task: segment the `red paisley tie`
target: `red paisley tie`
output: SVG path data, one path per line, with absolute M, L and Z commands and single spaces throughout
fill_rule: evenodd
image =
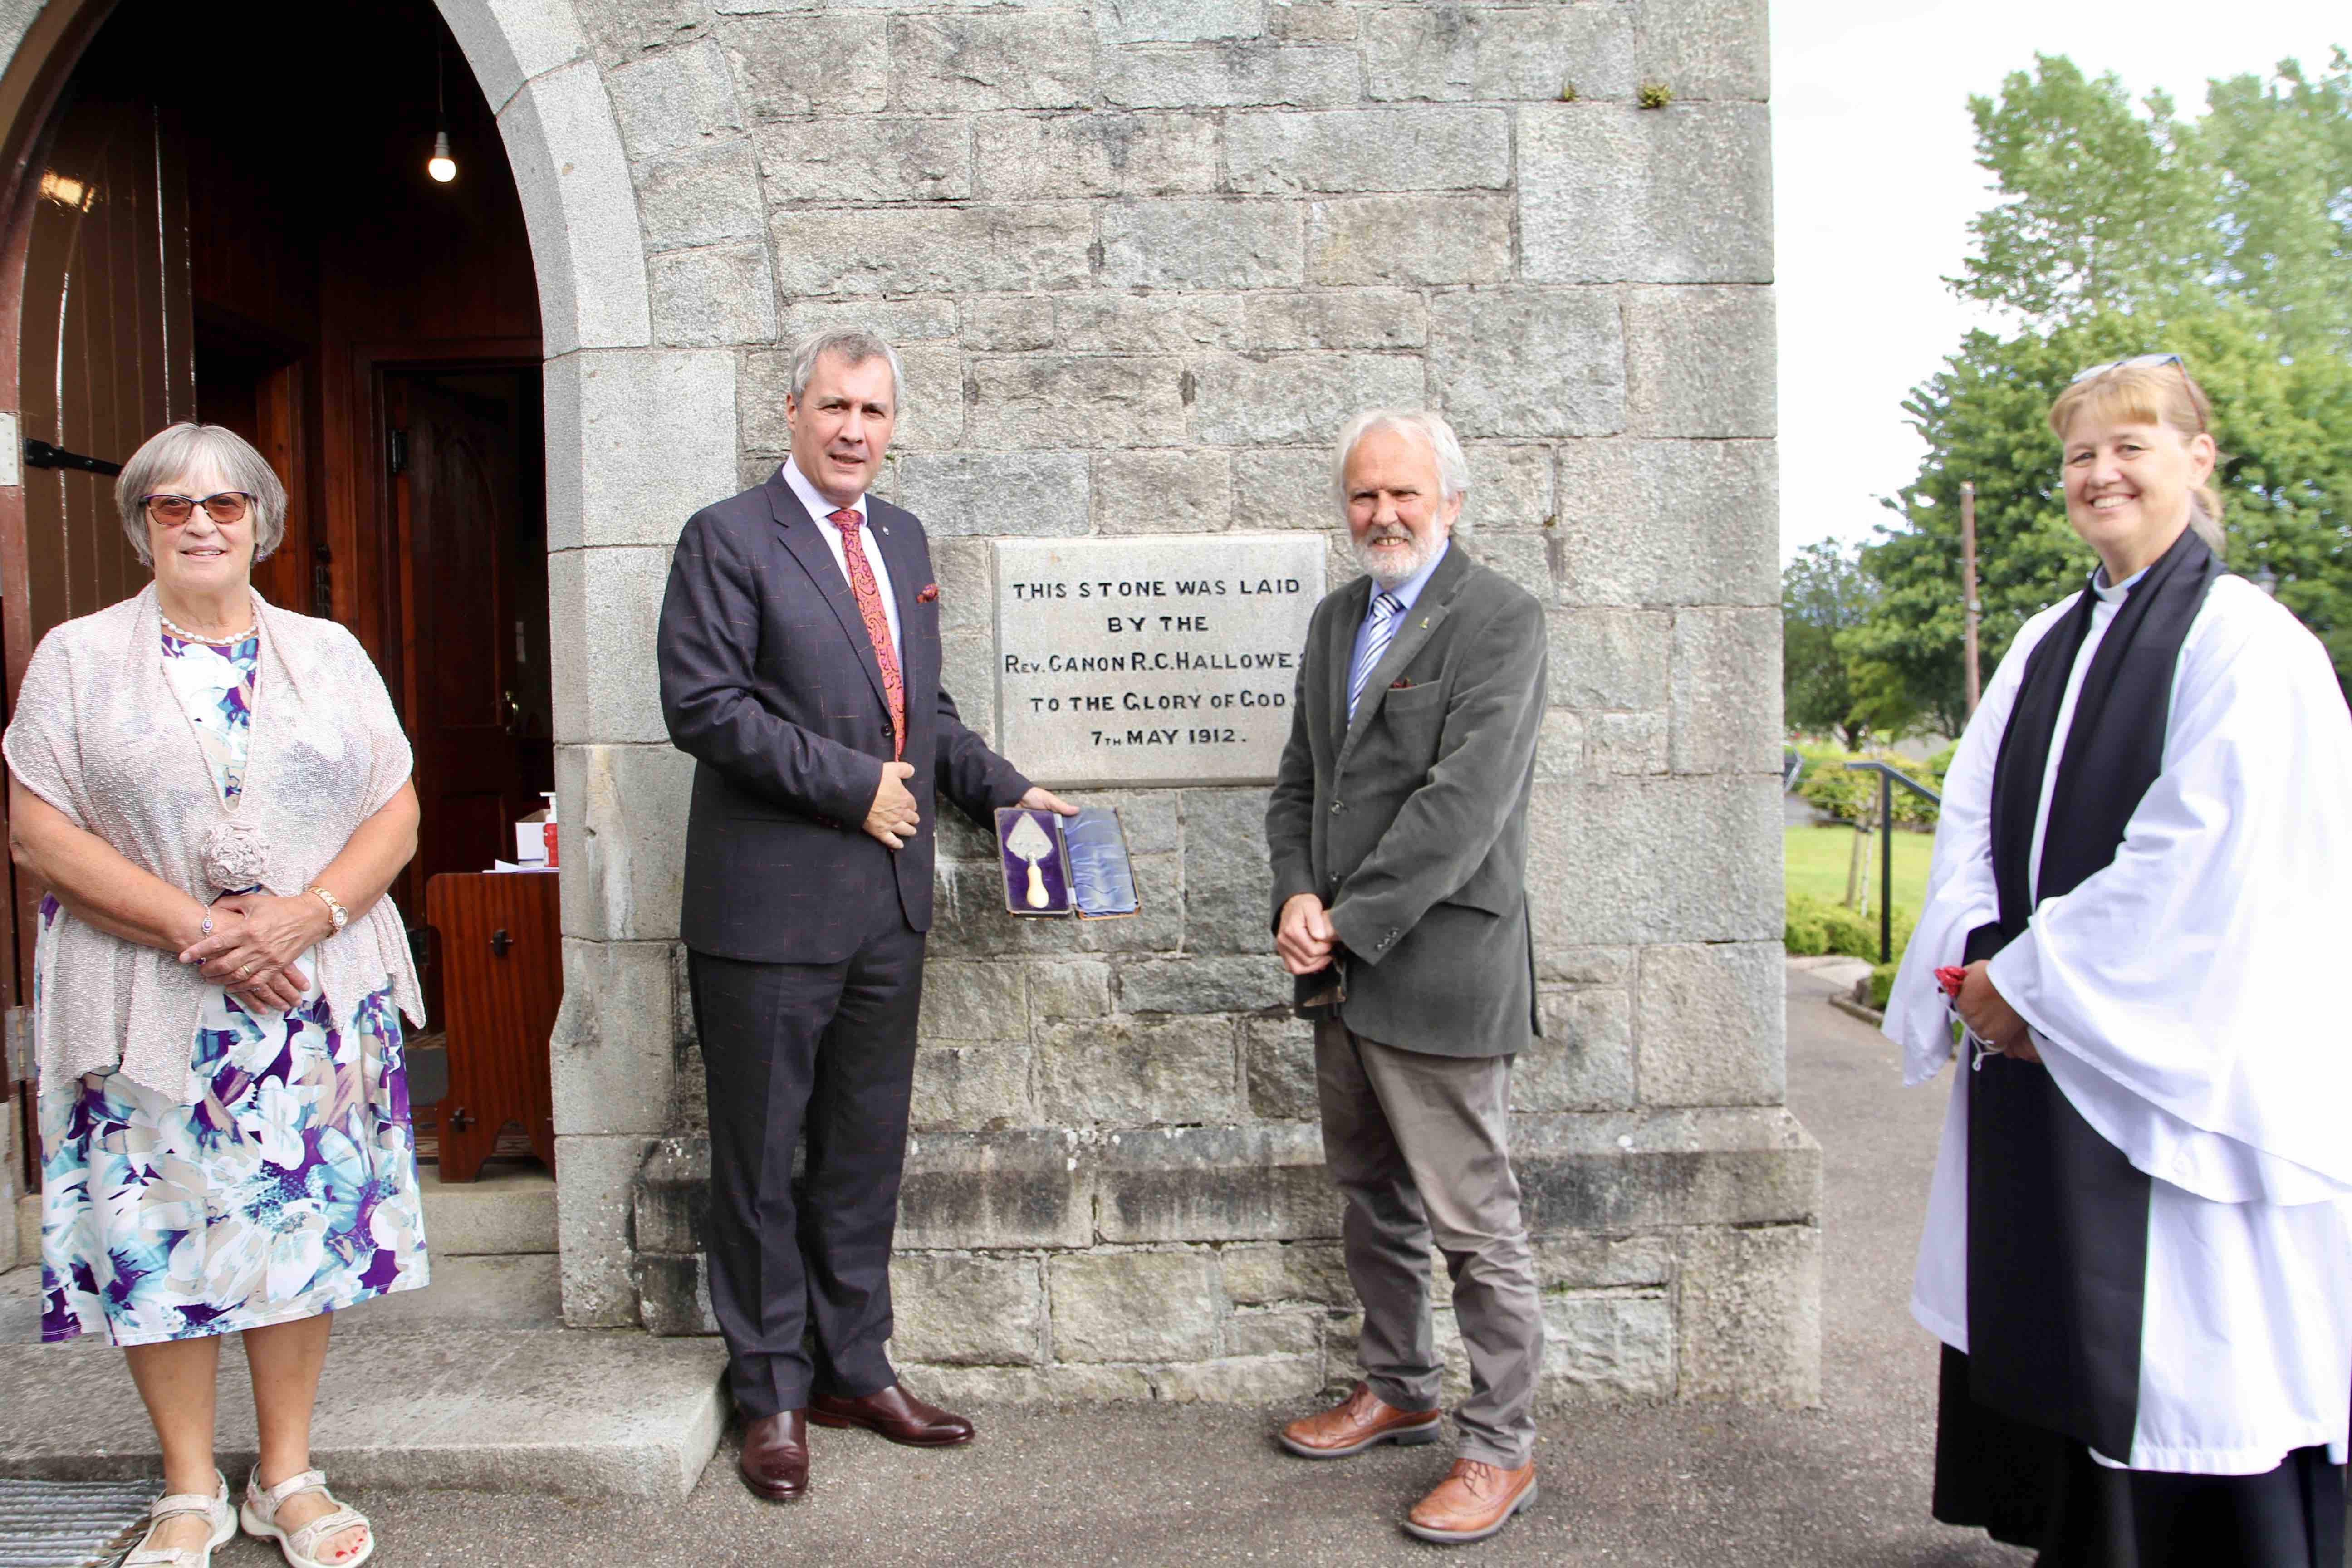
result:
M 849 581 L 882 675 L 894 735 L 894 758 L 903 759 L 906 731 L 903 680 L 877 581 L 862 545 L 860 534 L 863 518 L 855 509 L 844 509 L 828 514 L 840 531 Z

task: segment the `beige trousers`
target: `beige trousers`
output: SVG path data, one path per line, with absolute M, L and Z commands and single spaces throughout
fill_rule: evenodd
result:
M 1334 1019 L 1316 1026 L 1318 1076 L 1327 1165 L 1345 1198 L 1344 1257 L 1365 1314 L 1359 1356 L 1372 1393 L 1392 1407 L 1414 1412 L 1438 1407 L 1442 1368 L 1433 1345 L 1430 1257 L 1433 1242 L 1447 1261 L 1459 1331 L 1468 1355 L 1472 1392 L 1454 1413 L 1462 1456 L 1514 1469 L 1530 1461 L 1535 1434 L 1532 1408 L 1542 1357 L 1544 1330 L 1534 1259 L 1507 1152 L 1510 1057 L 1454 1058 L 1400 1049 L 1362 1038 Z

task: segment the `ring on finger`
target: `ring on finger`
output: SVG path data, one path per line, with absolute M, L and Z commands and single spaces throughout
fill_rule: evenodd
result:
M 241 980 L 249 979 L 257 966 L 257 961 L 248 961 L 236 971 L 237 977 Z

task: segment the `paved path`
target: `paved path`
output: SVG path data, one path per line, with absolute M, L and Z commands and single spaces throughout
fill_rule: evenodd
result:
M 1825 824 L 1833 820 L 1795 793 L 1786 793 L 1783 797 L 1784 826 L 1807 826 Z
M 1903 1309 L 1944 1086 L 1903 1092 L 1891 1050 L 1870 1028 L 1827 1005 L 1828 981 L 1791 971 L 1790 1100 L 1826 1150 L 1824 1408 L 1802 1413 L 1694 1405 L 1584 1411 L 1545 1423 L 1542 1501 L 1492 1543 L 1447 1554 L 1401 1536 L 1394 1521 L 1445 1468 L 1440 1449 L 1381 1450 L 1341 1464 L 1310 1465 L 1275 1451 L 1265 1436 L 1276 1415 L 1211 1406 L 982 1410 L 983 1439 L 966 1452 L 914 1453 L 856 1433 L 816 1432 L 813 1497 L 791 1508 L 757 1504 L 734 1481 L 730 1443 L 683 1510 L 446 1493 L 371 1494 L 388 1565 L 592 1563 L 698 1565 L 765 1557 L 841 1565 L 955 1562 L 1054 1564 L 1688 1564 L 1695 1568 L 2022 1568 L 2028 1557 L 1927 1519 L 1934 1352 Z M 262 1568 L 275 1558 L 242 1541 L 215 1557 L 223 1568 Z

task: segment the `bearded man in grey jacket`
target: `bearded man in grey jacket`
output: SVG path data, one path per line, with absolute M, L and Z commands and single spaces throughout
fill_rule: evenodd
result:
M 1525 879 L 1529 798 L 1545 697 L 1546 617 L 1533 596 L 1475 561 L 1451 536 L 1467 489 L 1467 462 L 1451 427 L 1433 413 L 1376 411 L 1357 417 L 1339 442 L 1334 473 L 1352 545 L 1367 574 L 1325 597 L 1311 620 L 1287 742 L 1267 813 L 1276 949 L 1314 1025 L 1326 1162 L 1344 1196 L 1346 1263 L 1365 1312 L 1360 1355 L 1366 1376 L 1340 1405 L 1289 1424 L 1279 1441 L 1305 1458 L 1340 1458 L 1382 1442 L 1422 1444 L 1439 1437 L 1441 1364 L 1432 1344 L 1430 1257 L 1433 1241 L 1447 1260 L 1473 1389 L 1454 1414 L 1462 1439 L 1452 1472 L 1410 1512 L 1403 1528 L 1423 1539 L 1452 1544 L 1491 1537 L 1536 1497 L 1533 1406 L 1544 1332 L 1534 1264 L 1507 1149 L 1510 1062 L 1538 1034 Z

